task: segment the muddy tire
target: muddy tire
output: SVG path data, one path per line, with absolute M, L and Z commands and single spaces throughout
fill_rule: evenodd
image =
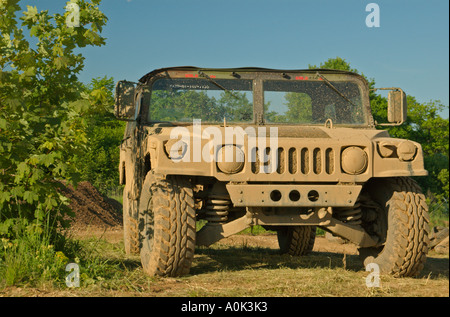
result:
M 379 223 L 384 223 L 385 229 L 384 245 L 377 248 L 359 248 L 360 256 L 365 266 L 372 262 L 378 264 L 381 273 L 390 274 L 396 277 L 405 277 L 417 275 L 423 268 L 428 250 L 429 238 L 429 224 L 428 208 L 425 202 L 425 198 L 416 182 L 407 177 L 394 177 L 396 178 L 376 179 L 369 184 L 369 193 L 373 200 L 379 204 L 382 209 L 384 220 Z
M 142 264 L 145 272 L 150 275 L 167 276 L 179 276 L 188 274 L 194 257 L 196 229 L 195 224 L 195 215 L 193 191 L 189 182 L 185 177 L 177 176 L 169 176 L 165 179 L 150 172 L 145 179 L 140 200 L 140 223 L 142 242 L 140 255 Z
M 277 233 L 278 242 L 280 249 L 281 253 L 285 254 L 286 253 L 293 256 L 300 256 L 305 255 L 312 251 L 314 245 L 316 233 L 316 226 L 285 226 L 278 228 Z
M 139 241 L 138 216 L 137 207 L 137 202 L 132 200 L 128 198 L 128 192 L 125 188 L 123 196 L 123 216 L 124 238 L 124 246 L 126 255 L 135 254 L 139 254 L 139 248 L 140 250 Z

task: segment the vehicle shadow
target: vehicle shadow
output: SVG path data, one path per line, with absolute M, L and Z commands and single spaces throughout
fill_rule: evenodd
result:
M 235 246 L 228 246 L 225 248 L 213 248 L 197 247 L 193 265 L 190 274 L 199 274 L 220 271 L 236 271 L 250 269 L 272 269 L 287 268 L 294 269 L 323 268 L 334 269 L 338 268 L 355 272 L 366 271 L 358 255 L 332 252 L 325 252 L 315 251 L 303 256 L 292 256 L 285 254 L 281 254 L 279 250 L 261 247 Z M 437 257 L 433 254 L 428 257 L 423 270 L 416 278 L 426 278 L 430 279 L 449 278 L 449 258 Z
M 418 276 L 418 278 L 428 278 L 433 279 L 446 277 L 448 280 L 449 276 L 449 266 L 450 262 L 448 256 L 444 258 L 442 257 L 438 257 L 432 254 L 427 257 L 427 259 L 424 268 Z
M 331 268 L 329 269 L 341 268 L 352 271 L 359 271 L 364 270 L 362 264 L 357 255 L 344 254 L 329 252 L 323 252 L 311 251 L 308 255 L 300 256 L 293 256 L 285 254 L 281 254 L 279 250 L 261 247 L 232 246 L 222 249 L 212 249 L 201 247 L 197 247 L 193 265 L 191 269 L 191 274 L 198 274 L 218 271 L 219 270 L 236 271 L 248 269 L 271 269 L 288 268 L 292 269 L 309 268 Z
M 244 245 L 230 246 L 196 247 L 194 259 L 189 275 L 195 275 L 223 271 L 238 271 L 250 269 L 254 270 L 261 269 L 278 269 L 282 268 L 297 269 L 323 268 L 332 269 L 344 269 L 349 271 L 358 272 L 366 271 L 358 255 L 335 252 L 313 251 L 307 255 L 301 256 L 292 256 L 280 253 L 279 249 L 269 248 L 271 247 L 250 246 Z M 416 278 L 436 279 L 449 278 L 449 257 L 441 255 L 431 252 L 428 256 L 424 268 Z M 128 270 L 133 270 L 141 267 L 140 255 L 129 255 L 119 260 L 107 259 L 111 263 L 117 263 Z

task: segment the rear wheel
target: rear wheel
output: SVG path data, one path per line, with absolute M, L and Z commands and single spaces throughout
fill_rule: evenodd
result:
M 145 272 L 150 275 L 169 276 L 181 276 L 189 273 L 194 254 L 196 229 L 195 224 L 195 214 L 193 192 L 192 188 L 187 178 L 180 176 L 169 176 L 165 178 L 150 172 L 145 179 L 140 200 L 140 222 L 142 239 L 141 256 L 141 261 Z
M 316 226 L 286 226 L 280 227 L 277 231 L 277 236 L 280 249 L 281 253 L 286 253 L 295 256 L 300 256 L 305 255 L 312 251 L 314 245 L 316 233 Z
M 384 236 L 380 237 L 384 243 L 382 246 L 374 248 L 359 248 L 360 256 L 365 265 L 372 263 L 378 264 L 381 273 L 391 274 L 397 277 L 413 276 L 418 274 L 423 268 L 428 250 L 429 238 L 429 224 L 428 208 L 425 202 L 425 198 L 416 182 L 409 178 L 405 177 L 395 177 L 397 178 L 375 179 L 368 185 L 368 191 L 371 197 L 381 208 L 381 213 L 376 221 L 375 225 L 385 227 L 380 232 L 384 232 Z
M 139 254 L 139 235 L 138 222 L 137 201 L 133 200 L 128 197 L 128 191 L 124 188 L 123 201 L 123 215 L 124 237 L 124 246 L 126 254 Z

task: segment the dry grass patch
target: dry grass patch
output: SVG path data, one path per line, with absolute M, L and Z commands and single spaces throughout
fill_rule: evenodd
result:
M 381 276 L 380 287 L 370 289 L 366 285 L 366 278 L 369 273 L 365 271 L 351 246 L 332 245 L 323 238 L 319 238 L 314 251 L 309 256 L 297 257 L 281 255 L 273 241 L 274 237 L 262 236 L 258 247 L 258 236 L 243 236 L 238 239 L 221 241 L 208 248 L 198 246 L 190 275 L 178 278 L 163 278 L 146 276 L 141 267 L 139 256 L 125 256 L 122 241 L 115 239 L 108 241 L 103 238 L 89 238 L 81 241 L 85 246 L 85 252 L 90 252 L 91 262 L 84 262 L 91 267 L 82 267 L 81 288 L 70 289 L 63 285 L 58 286 L 53 284 L 36 288 L 30 288 L 26 286 L 6 288 L 0 291 L 0 296 L 111 296 L 194 297 L 390 297 L 429 297 L 449 296 L 449 256 L 431 252 L 423 272 L 416 278 L 394 278 L 390 276 Z

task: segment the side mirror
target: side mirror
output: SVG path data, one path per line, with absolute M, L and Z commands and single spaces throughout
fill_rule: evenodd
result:
M 114 111 L 116 118 L 124 120 L 133 120 L 135 115 L 135 84 L 131 82 L 125 81 L 120 81 L 116 84 L 115 97 L 115 111 Z
M 387 115 L 388 119 L 388 122 L 401 125 L 406 121 L 407 113 L 407 104 L 406 95 L 402 90 L 398 88 L 398 90 L 393 90 L 388 93 L 388 111 Z
M 394 87 L 390 88 L 375 88 L 374 91 L 379 90 L 390 90 L 388 94 L 388 100 L 387 119 L 389 123 L 379 123 L 379 125 L 384 126 L 397 126 L 402 124 L 406 121 L 407 115 L 407 102 L 406 95 L 402 89 Z

